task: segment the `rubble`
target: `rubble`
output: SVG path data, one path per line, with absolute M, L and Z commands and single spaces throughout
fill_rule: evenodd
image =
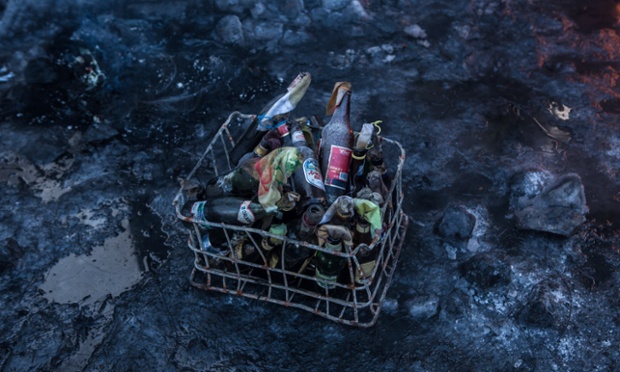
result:
M 0 0 L 0 218 L 0 370 L 277 370 L 373 370 L 615 370 L 620 359 L 618 229 L 620 196 L 618 118 L 618 16 L 615 2 L 444 1 L 349 1 L 324 7 L 324 1 L 158 1 L 124 2 Z M 264 103 L 259 99 L 283 89 L 284 79 L 300 71 L 311 71 L 317 80 L 300 115 L 321 112 L 331 83 L 345 78 L 355 82 L 354 122 L 371 117 L 385 121 L 384 135 L 399 140 L 407 151 L 403 176 L 404 208 L 412 223 L 378 322 L 371 330 L 352 329 L 289 308 L 195 290 L 188 281 L 193 255 L 169 205 L 178 188 L 177 178 L 185 176 L 232 107 L 258 113 Z M 54 265 L 66 257 L 86 257 L 108 239 L 124 233 L 123 220 L 129 220 L 133 249 L 143 271 L 138 283 L 108 297 L 68 303 L 53 303 L 40 288 Z M 464 205 L 477 219 L 468 245 L 437 234 L 435 227 L 450 205 Z M 104 78 L 100 85 L 88 85 L 90 73 L 73 64 L 81 48 L 91 51 Z M 278 26 L 276 39 L 253 39 L 243 29 L 266 21 Z M 217 31 L 217 22 L 230 15 L 239 18 L 227 44 Z M 418 25 L 428 35 L 418 40 L 403 31 L 409 25 Z M 410 312 L 417 299 L 429 310 Z

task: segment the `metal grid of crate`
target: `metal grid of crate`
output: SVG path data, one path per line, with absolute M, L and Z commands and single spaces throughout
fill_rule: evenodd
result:
M 196 222 L 180 213 L 185 200 L 183 192 L 179 191 L 173 202 L 179 219 L 193 223 L 193 230 L 189 234 L 188 245 L 195 255 L 194 265 L 190 278 L 191 284 L 202 289 L 246 297 L 304 310 L 337 322 L 360 327 L 370 327 L 376 322 L 398 261 L 409 220 L 402 210 L 402 169 L 405 158 L 405 151 L 398 142 L 382 137 L 382 146 L 392 177 L 391 187 L 382 210 L 384 229 L 381 238 L 370 247 L 379 251 L 374 270 L 368 281 L 364 285 L 354 284 L 354 275 L 360 264 L 356 255 L 360 247 L 346 247 L 345 252 L 334 252 L 313 244 L 271 234 L 267 231 L 249 227 L 224 224 L 213 222 Z M 234 144 L 234 139 L 255 116 L 233 112 L 221 127 L 187 178 L 203 182 L 212 177 L 229 171 L 232 167 L 228 155 Z M 345 257 L 347 263 L 335 288 L 327 289 L 318 286 L 315 277 L 311 274 L 312 263 L 302 272 L 288 271 L 284 265 L 285 249 L 292 245 L 301 245 L 313 251 L 321 251 Z M 230 247 L 234 236 L 243 236 L 253 243 L 260 254 L 263 262 L 255 263 L 242 260 L 233 253 L 222 255 L 205 250 L 202 232 L 220 228 Z M 283 241 L 279 249 L 280 258 L 278 266 L 270 267 L 268 259 L 259 248 L 263 237 L 274 237 Z

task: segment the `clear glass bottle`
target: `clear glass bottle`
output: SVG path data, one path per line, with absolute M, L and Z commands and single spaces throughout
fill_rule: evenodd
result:
M 247 153 L 253 151 L 260 142 L 265 133 L 287 119 L 291 112 L 303 97 L 311 81 L 311 75 L 307 72 L 302 72 L 295 78 L 287 88 L 287 92 L 271 101 L 251 123 L 237 140 L 235 145 L 229 153 L 229 157 L 232 164 L 236 164 Z

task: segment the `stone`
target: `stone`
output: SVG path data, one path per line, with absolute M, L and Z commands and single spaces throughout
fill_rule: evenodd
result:
M 509 266 L 505 261 L 493 254 L 489 253 L 481 253 L 474 256 L 459 266 L 461 274 L 465 279 L 483 289 L 487 289 L 499 285 L 509 284 L 511 277 L 511 270 Z
M 545 170 L 531 169 L 513 175 L 510 182 L 511 186 L 510 205 L 513 210 L 521 209 L 531 204 L 531 200 L 541 193 L 544 188 L 554 179 L 554 175 Z
M 223 12 L 234 13 L 241 13 L 246 10 L 251 9 L 255 5 L 254 1 L 246 0 L 215 0 L 215 4 L 218 9 Z
M 229 44 L 236 45 L 243 43 L 244 39 L 243 31 L 241 22 L 238 16 L 234 15 L 229 15 L 222 17 L 218 22 L 216 26 L 216 31 L 218 35 L 224 43 Z
M 304 0 L 303 2 L 304 8 L 309 10 L 321 7 L 322 0 Z
M 281 44 L 287 46 L 293 46 L 302 44 L 308 42 L 311 38 L 309 34 L 305 32 L 299 31 L 286 30 L 281 41 Z
M 563 329 L 569 324 L 572 308 L 570 291 L 566 286 L 561 278 L 555 277 L 550 277 L 533 286 L 526 298 L 525 305 L 517 314 L 517 318 L 526 323 L 543 328 L 550 328 Z
M 266 9 L 265 5 L 261 2 L 257 2 L 251 10 L 251 14 L 254 19 L 257 19 L 262 16 L 261 15 L 265 14 Z
M 259 40 L 271 40 L 278 39 L 282 36 L 283 30 L 283 26 L 281 23 L 273 22 L 262 22 L 255 25 L 254 29 L 254 37 Z
M 323 3 L 323 8 L 329 11 L 338 11 L 343 9 L 347 7 L 351 2 L 351 0 L 323 0 L 322 5 Z
M 408 302 L 408 307 L 410 315 L 415 318 L 420 319 L 428 319 L 432 317 L 438 313 L 439 305 L 439 300 L 437 296 L 431 295 L 425 295 L 423 296 L 419 296 L 412 300 Z
M 476 221 L 476 217 L 463 206 L 459 205 L 451 205 L 446 210 L 436 226 L 436 232 L 441 236 L 445 238 L 465 241 L 471 238 Z
M 280 3 L 279 9 L 281 13 L 290 20 L 293 20 L 297 18 L 303 10 L 304 5 L 302 0 L 285 0 Z
M 416 39 L 426 39 L 427 37 L 426 31 L 416 24 L 415 24 L 405 27 L 404 31 L 404 33 Z
M 589 211 L 586 204 L 585 193 L 580 177 L 576 174 L 571 173 L 558 177 L 541 191 L 538 195 L 528 201 L 521 200 L 517 205 L 522 207 L 514 213 L 517 221 L 517 226 L 521 229 L 542 231 L 565 236 L 570 236 L 575 229 L 585 221 L 585 214 Z

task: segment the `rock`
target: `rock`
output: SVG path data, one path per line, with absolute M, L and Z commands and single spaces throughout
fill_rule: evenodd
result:
M 99 121 L 99 124 L 94 124 L 88 127 L 85 132 L 83 138 L 84 142 L 89 143 L 100 143 L 113 138 L 119 135 L 119 133 L 117 130 L 110 126 L 110 123 L 106 121 Z
M 16 240 L 12 238 L 6 238 L 0 246 L 0 273 L 1 273 L 16 266 L 17 261 L 22 257 L 24 253 L 24 249 L 20 246 Z
M 420 296 L 408 302 L 408 306 L 410 315 L 418 319 L 428 319 L 432 317 L 437 314 L 439 306 L 439 300 L 437 296 L 431 295 L 427 295 L 425 296 Z
M 404 32 L 408 35 L 414 38 L 419 39 L 426 39 L 427 35 L 424 29 L 422 29 L 419 25 L 415 24 L 405 27 Z
M 251 10 L 251 14 L 254 19 L 257 19 L 261 17 L 261 15 L 265 14 L 266 9 L 265 5 L 261 2 L 257 2 Z
M 515 212 L 518 228 L 524 229 L 548 232 L 565 236 L 571 235 L 575 228 L 585 221 L 585 214 L 589 211 L 586 203 L 585 194 L 581 179 L 577 174 L 567 174 L 557 178 L 543 189 L 540 193 L 530 200 L 520 198 L 516 205 L 521 208 Z
M 522 321 L 543 328 L 553 328 L 562 329 L 567 325 L 570 320 L 572 306 L 571 295 L 569 290 L 560 278 L 550 277 L 533 286 L 527 297 L 525 306 L 517 313 L 517 317 Z
M 218 35 L 224 43 L 231 44 L 239 44 L 243 43 L 244 39 L 241 21 L 236 15 L 228 15 L 219 20 L 216 26 L 216 31 Z
M 510 282 L 511 272 L 509 265 L 500 258 L 493 254 L 485 253 L 481 253 L 474 256 L 462 264 L 461 263 L 460 270 L 461 274 L 465 279 L 483 289 L 487 289 L 499 285 L 507 284 Z
M 281 41 L 281 44 L 287 46 L 293 46 L 302 44 L 307 42 L 311 39 L 310 35 L 305 32 L 299 31 L 286 30 Z
M 545 170 L 532 169 L 515 174 L 511 180 L 511 188 L 510 205 L 512 210 L 519 210 L 531 204 L 531 200 L 541 193 L 542 191 L 554 178 L 553 174 Z
M 279 8 L 281 13 L 290 20 L 293 20 L 297 18 L 303 10 L 304 5 L 302 0 L 285 0 L 281 2 Z
M 259 40 L 271 40 L 278 39 L 282 36 L 283 30 L 283 26 L 281 23 L 273 22 L 262 22 L 258 24 L 253 28 L 254 33 L 254 37 Z
M 436 226 L 436 231 L 439 235 L 449 239 L 454 239 L 463 241 L 471 238 L 473 229 L 476 222 L 475 216 L 468 211 L 464 206 L 458 205 L 453 205 L 448 207 L 444 214 Z
M 215 0 L 215 4 L 218 9 L 223 12 L 234 13 L 241 13 L 246 10 L 251 9 L 255 5 L 254 1 L 246 0 Z
M 320 0 L 304 0 L 303 4 L 304 4 L 305 9 L 312 9 L 319 8 L 321 5 L 322 1 Z
M 351 2 L 351 0 L 323 0 L 322 2 L 323 8 L 329 11 L 338 11 L 343 9 L 347 7 Z

